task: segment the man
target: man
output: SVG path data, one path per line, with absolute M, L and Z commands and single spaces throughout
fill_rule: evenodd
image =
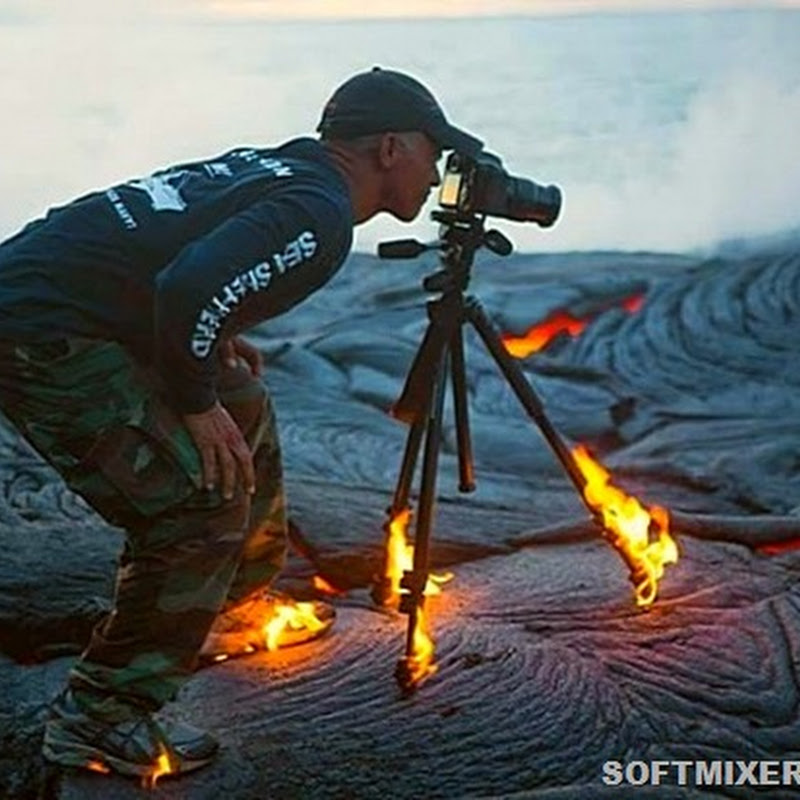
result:
M 255 324 L 285 311 L 325 284 L 343 264 L 352 243 L 352 228 L 382 211 L 412 221 L 439 178 L 436 162 L 445 148 L 476 154 L 482 143 L 449 123 L 431 93 L 410 76 L 376 67 L 343 83 L 327 103 L 318 128 L 322 141 L 301 137 L 274 149 L 237 149 L 211 160 L 184 164 L 79 199 L 49 213 L 0 246 L 0 408 L 23 435 L 105 519 L 126 531 L 113 608 L 70 673 L 67 690 L 53 703 L 45 731 L 44 756 L 56 764 L 149 776 L 160 758 L 174 774 L 196 769 L 213 759 L 218 745 L 206 732 L 154 716 L 196 669 L 199 655 L 210 661 L 239 649 L 265 646 L 252 625 L 269 613 L 271 599 L 265 591 L 284 561 L 286 526 L 279 445 L 270 401 L 259 378 L 260 355 L 237 334 Z M 330 626 L 333 616 L 320 607 L 294 640 L 308 639 Z

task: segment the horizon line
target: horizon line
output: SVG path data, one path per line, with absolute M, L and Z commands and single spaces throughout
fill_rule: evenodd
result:
M 411 19 L 465 19 L 507 17 L 550 17 L 587 15 L 772 10 L 800 10 L 800 0 L 681 0 L 670 2 L 663 0 L 564 0 L 500 0 L 489 5 L 479 0 L 406 0 L 401 10 L 396 3 L 374 0 L 366 12 L 362 4 L 344 0 L 295 0 L 290 4 L 268 0 L 206 0 L 204 10 L 213 16 L 240 19 L 337 21 Z

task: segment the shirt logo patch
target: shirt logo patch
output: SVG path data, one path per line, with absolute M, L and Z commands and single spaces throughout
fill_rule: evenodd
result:
M 170 183 L 171 180 L 180 179 L 186 172 L 182 170 L 175 172 L 170 172 L 147 177 L 136 181 L 132 181 L 127 185 L 145 192 L 149 195 L 154 211 L 184 211 L 187 205 L 177 188 Z

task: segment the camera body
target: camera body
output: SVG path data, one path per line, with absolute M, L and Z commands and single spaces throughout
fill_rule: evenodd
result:
M 513 221 L 534 222 L 542 227 L 550 227 L 556 220 L 560 212 L 562 199 L 561 191 L 556 185 L 542 186 L 529 179 L 511 176 L 503 167 L 501 159 L 492 153 L 484 152 L 470 158 L 453 151 L 447 160 L 439 196 L 439 205 L 463 218 L 478 214 L 502 217 Z

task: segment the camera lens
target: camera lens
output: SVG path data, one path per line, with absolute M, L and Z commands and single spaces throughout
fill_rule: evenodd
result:
M 562 196 L 560 189 L 556 185 L 542 186 L 529 179 L 521 178 L 509 178 L 507 216 L 512 220 L 525 222 L 529 221 L 537 223 L 540 227 L 550 227 L 557 219 L 561 210 Z

